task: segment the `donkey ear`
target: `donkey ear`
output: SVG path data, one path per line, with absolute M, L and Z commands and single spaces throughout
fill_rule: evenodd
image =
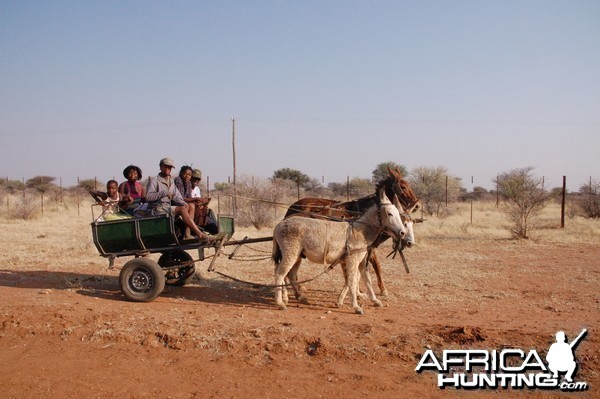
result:
M 389 164 L 387 165 L 388 169 L 389 176 L 397 179 L 398 177 L 397 175 L 397 171 L 391 168 L 391 167 Z
M 397 194 L 394 194 L 393 201 L 394 206 L 402 213 L 407 213 L 405 208 L 404 207 L 400 202 L 398 197 Z
M 398 166 L 396 168 L 396 175 L 398 179 L 398 180 L 402 179 L 402 172 Z
M 384 189 L 381 189 L 379 193 L 379 197 L 381 205 L 382 204 L 390 204 L 391 202 L 387 196 Z

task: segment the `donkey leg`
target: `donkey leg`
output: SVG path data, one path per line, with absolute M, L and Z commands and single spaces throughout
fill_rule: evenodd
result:
M 376 275 L 377 279 L 377 281 L 381 296 L 386 297 L 388 296 L 388 292 L 383 282 L 382 277 L 382 268 L 375 251 L 372 251 L 369 260 L 372 265 Z
M 298 283 L 298 272 L 302 259 L 303 258 L 299 258 L 294 264 L 288 274 L 291 286 L 294 291 L 295 296 L 299 303 L 306 304 L 311 304 L 308 300 L 303 294 L 300 286 Z
M 287 291 L 285 288 L 285 280 L 283 276 L 281 276 L 276 272 L 274 280 L 274 285 L 276 286 L 274 290 L 275 294 L 275 301 L 278 307 L 282 310 L 286 310 L 286 302 L 284 301 L 284 297 L 287 298 Z M 284 295 L 284 290 L 286 291 Z
M 355 258 L 348 261 L 348 285 L 350 290 L 352 301 L 352 306 L 356 314 L 364 314 L 364 310 L 359 306 L 357 298 L 358 284 L 358 275 L 359 277 L 358 268 L 358 264 L 361 258 Z
M 357 296 L 362 299 L 367 299 L 368 295 L 362 292 L 361 289 L 361 285 L 360 283 L 361 279 L 361 275 L 358 275 L 357 279 Z M 359 265 L 359 271 L 361 267 L 367 267 L 367 271 L 368 269 L 368 265 L 366 264 L 367 260 L 365 255 L 365 259 L 362 260 Z M 364 284 L 367 284 L 366 280 Z M 364 266 L 363 265 L 364 262 Z
M 349 285 L 347 284 L 348 280 L 348 275 L 345 266 L 342 269 L 344 276 L 345 285 L 339 295 L 338 300 L 337 306 L 342 307 L 346 297 L 349 289 Z M 361 298 L 367 298 L 367 295 L 362 293 L 360 290 L 360 277 L 357 283 L 358 286 L 357 291 L 357 296 Z
M 341 265 L 342 270 L 344 275 L 344 285 L 338 297 L 337 306 L 339 308 L 343 307 L 343 305 L 344 301 L 349 289 L 348 280 L 348 273 L 346 269 L 347 265 L 346 262 L 342 262 Z
M 288 293 L 287 286 L 291 284 L 289 276 L 286 276 L 284 280 L 284 284 L 285 284 L 282 288 L 282 298 L 283 302 L 287 305 L 289 302 L 289 297 Z
M 287 294 L 287 289 L 285 285 L 285 279 L 296 260 L 288 256 L 283 256 L 281 261 L 275 267 L 274 277 L 275 293 L 275 301 L 281 310 L 286 310 Z
M 360 275 L 364 281 L 369 299 L 373 302 L 376 307 L 382 307 L 383 303 L 376 297 L 375 292 L 373 288 L 370 274 L 368 270 L 368 266 L 367 259 L 360 263 L 359 267 Z

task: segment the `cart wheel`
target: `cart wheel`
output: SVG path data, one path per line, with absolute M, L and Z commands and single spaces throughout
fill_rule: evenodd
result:
M 164 252 L 160 257 L 158 261 L 158 265 L 163 268 L 169 268 L 182 265 L 180 268 L 169 270 L 166 274 L 166 284 L 180 287 L 191 282 L 195 274 L 195 266 L 192 257 L 186 252 L 182 250 L 174 250 L 172 251 Z
M 136 258 L 127 262 L 123 267 L 120 273 L 119 280 L 120 286 L 123 293 L 129 300 L 139 302 L 149 302 L 153 300 L 163 291 L 165 284 L 165 278 L 162 270 L 158 264 L 151 260 L 146 258 Z

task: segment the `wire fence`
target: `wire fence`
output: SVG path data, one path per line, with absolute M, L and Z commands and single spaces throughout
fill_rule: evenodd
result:
M 305 188 L 300 183 L 290 182 L 283 187 L 272 184 L 271 180 L 252 177 L 241 182 L 235 196 L 231 183 L 216 185 L 220 189 L 211 188 L 211 177 L 207 175 L 200 186 L 204 197 L 217 197 L 211 205 L 219 214 L 231 214 L 246 219 L 246 223 L 259 227 L 271 223 L 284 215 L 288 205 L 304 197 L 324 197 L 342 201 L 367 195 L 372 193 L 372 186 L 354 187 L 351 179 L 347 177 L 345 185 L 338 185 L 343 188 L 335 192 L 324 187 Z M 87 206 L 92 199 L 88 194 L 88 189 L 103 189 L 104 183 L 95 178 L 91 179 L 77 179 L 78 185 L 70 187 L 63 187 L 62 177 L 58 179 L 58 184 L 54 183 L 55 178 L 48 178 L 45 182 L 43 177 L 33 181 L 23 179 L 15 181 L 7 178 L 0 180 L 0 197 L 3 204 L 0 213 L 4 217 L 20 219 L 30 219 L 67 206 L 77 208 L 77 216 L 81 215 L 83 205 Z M 470 209 L 469 222 L 473 223 L 478 203 L 494 204 L 497 209 L 502 201 L 497 186 L 490 189 L 485 189 L 478 185 L 479 181 L 497 182 L 497 178 L 491 179 L 472 176 L 463 180 L 452 176 L 443 176 L 438 183 L 442 191 L 436 193 L 435 210 L 421 208 L 428 213 L 442 216 L 446 209 L 457 203 L 468 204 Z M 590 176 L 578 191 L 569 193 L 567 189 L 568 178 L 564 175 L 561 180 L 542 178 L 542 189 L 555 192 L 554 199 L 561 204 L 560 225 L 564 228 L 566 212 L 587 203 L 591 205 L 597 201 L 597 181 Z M 449 183 L 452 179 L 461 181 L 458 187 Z M 431 198 L 421 198 L 429 202 Z

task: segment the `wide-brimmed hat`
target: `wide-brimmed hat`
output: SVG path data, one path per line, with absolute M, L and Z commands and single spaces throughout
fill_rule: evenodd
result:
M 162 159 L 161 160 L 159 164 L 159 165 L 163 165 L 173 167 L 175 166 L 174 162 L 170 157 L 166 157 Z
M 203 178 L 202 177 L 202 173 L 200 169 L 193 169 L 192 178 L 199 179 Z
M 123 171 L 123 175 L 127 180 L 128 178 L 129 173 L 132 169 L 136 170 L 136 171 L 138 175 L 138 180 L 141 180 L 142 178 L 142 171 L 138 166 L 134 165 L 128 165 Z

